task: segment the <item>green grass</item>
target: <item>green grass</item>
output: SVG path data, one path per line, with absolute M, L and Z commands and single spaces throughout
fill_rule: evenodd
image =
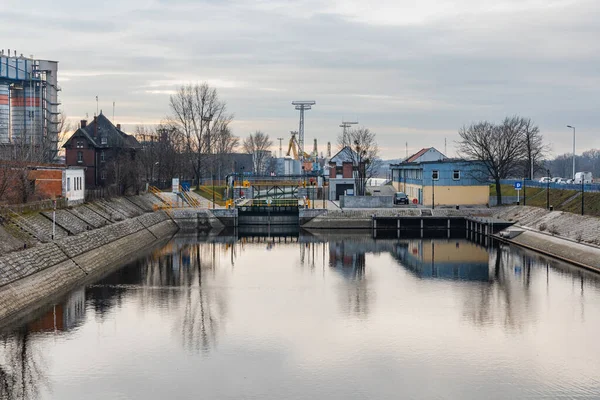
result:
M 226 199 L 223 199 L 223 194 L 227 186 L 214 186 L 214 195 L 215 203 L 224 207 Z M 200 186 L 200 188 L 193 191 L 208 200 L 213 201 L 213 186 Z
M 549 194 L 549 203 L 552 205 L 554 210 L 569 212 L 577 214 L 581 214 L 581 196 L 577 195 L 578 191 L 572 190 L 550 189 Z M 545 188 L 538 188 L 528 187 L 525 192 L 526 196 L 525 203 L 528 206 L 546 208 L 547 204 L 547 194 Z M 600 193 L 585 193 L 584 198 L 584 215 L 600 216 Z M 512 185 L 501 185 L 502 196 L 516 196 L 517 194 Z M 496 196 L 495 185 L 490 185 L 490 196 Z M 524 191 L 521 191 L 521 204 L 523 204 L 523 195 Z

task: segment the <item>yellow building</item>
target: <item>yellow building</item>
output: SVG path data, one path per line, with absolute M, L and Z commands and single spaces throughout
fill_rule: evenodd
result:
M 397 191 L 406 193 L 410 201 L 416 204 L 429 205 L 485 205 L 489 203 L 489 192 L 488 173 L 485 163 L 478 161 L 474 161 L 450 159 L 442 159 L 437 161 L 407 162 L 391 165 L 393 185 Z

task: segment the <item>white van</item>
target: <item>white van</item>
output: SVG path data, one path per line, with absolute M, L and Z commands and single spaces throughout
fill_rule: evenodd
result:
M 574 184 L 581 184 L 582 182 L 585 184 L 591 184 L 593 180 L 593 177 L 591 172 L 576 172 L 575 177 Z

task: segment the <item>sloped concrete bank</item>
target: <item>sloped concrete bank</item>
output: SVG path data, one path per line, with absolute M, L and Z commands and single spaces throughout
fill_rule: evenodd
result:
M 600 272 L 600 218 L 589 216 L 585 216 L 559 211 L 551 211 L 535 207 L 519 206 L 510 206 L 495 209 L 495 217 L 516 222 L 515 227 L 510 229 L 520 228 L 523 232 L 512 238 L 498 237 L 501 241 L 517 245 L 596 272 Z
M 152 212 L 73 236 L 69 236 L 47 243 L 43 243 L 28 249 L 0 256 L 0 323 L 5 324 L 25 311 L 29 312 L 44 305 L 43 301 L 63 294 L 85 281 L 106 272 L 108 270 L 136 258 L 140 252 L 162 240 L 169 238 L 179 230 L 178 225 L 164 211 Z

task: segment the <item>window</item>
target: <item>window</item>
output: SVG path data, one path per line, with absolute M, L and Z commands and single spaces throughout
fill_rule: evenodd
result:
M 70 178 L 67 178 L 67 191 L 70 191 L 71 189 L 71 183 Z
M 102 136 L 101 139 L 101 143 L 102 145 L 106 145 L 107 143 L 107 138 L 106 136 Z
M 102 150 L 100 154 L 100 158 L 101 162 L 105 162 L 105 152 Z
M 104 171 L 101 171 L 100 178 L 101 180 L 105 180 L 106 178 L 106 171 L 102 170 Z
M 437 170 L 433 170 L 432 173 L 432 179 L 435 180 L 439 180 L 439 171 Z
M 454 170 L 453 173 L 453 180 L 460 180 L 460 171 L 458 170 Z
M 77 140 L 76 147 L 78 148 L 82 148 L 84 147 L 84 143 L 83 140 Z
M 77 153 L 77 162 L 79 163 L 83 163 L 83 152 L 79 151 Z

